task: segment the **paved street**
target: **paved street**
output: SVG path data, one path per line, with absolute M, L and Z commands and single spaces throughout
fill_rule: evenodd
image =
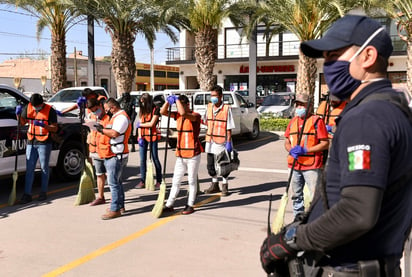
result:
M 221 199 L 220 194 L 210 195 L 200 195 L 197 200 L 196 212 L 187 216 L 178 215 L 155 219 L 150 212 L 157 197 L 157 192 L 151 192 L 144 189 L 133 189 L 138 181 L 139 160 L 137 152 L 131 154 L 125 175 L 126 203 L 126 213 L 120 218 L 108 221 L 99 219 L 109 205 L 91 207 L 87 205 L 74 206 L 78 183 L 62 183 L 53 177 L 50 187 L 49 202 L 41 203 L 36 200 L 27 205 L 10 207 L 6 205 L 11 185 L 11 180 L 3 180 L 0 198 L 2 205 L 0 209 L 1 223 L 0 234 L 3 239 L 0 248 L 0 276 L 180 276 L 264 276 L 258 256 L 260 246 L 266 234 L 268 201 L 270 192 L 274 194 L 273 212 L 284 190 L 287 174 L 283 142 L 277 134 L 263 133 L 257 141 L 249 141 L 244 138 L 237 138 L 234 143 L 239 152 L 241 163 L 239 170 L 232 174 L 229 184 L 231 195 Z M 210 181 L 206 169 L 206 157 L 203 153 L 199 176 L 201 191 L 208 187 Z M 174 152 L 169 150 L 166 173 L 166 182 L 170 186 L 175 158 Z M 184 184 L 175 208 L 180 209 L 185 205 L 187 184 Z M 24 176 L 19 176 L 18 198 L 21 194 L 24 186 Z M 164 143 L 161 143 L 159 156 L 163 164 L 164 150 Z M 110 191 L 106 187 L 106 198 L 110 198 Z M 34 194 L 40 190 L 38 184 L 34 189 Z
M 195 213 L 186 216 L 178 214 L 157 219 L 150 214 L 158 193 L 132 187 L 138 183 L 138 152 L 131 153 L 125 174 L 126 206 L 127 211 L 122 217 L 105 222 L 100 218 L 109 204 L 92 207 L 88 205 L 74 206 L 78 183 L 63 183 L 52 177 L 48 202 L 42 204 L 36 200 L 27 205 L 8 207 L 7 202 L 12 180 L 3 180 L 0 192 L 0 235 L 2 239 L 0 246 L 0 276 L 152 276 L 189 277 L 234 276 L 238 277 L 265 276 L 259 262 L 259 248 L 266 234 L 269 193 L 273 193 L 272 218 L 274 216 L 288 177 L 282 138 L 272 133 L 262 133 L 257 141 L 249 141 L 245 138 L 236 138 L 234 144 L 239 153 L 241 162 L 239 170 L 233 173 L 229 182 L 230 196 L 221 198 L 219 194 L 198 196 Z M 210 181 L 206 169 L 206 157 L 203 153 L 199 176 L 201 191 L 208 187 Z M 170 186 L 175 158 L 171 149 L 168 153 L 166 181 Z M 186 183 L 174 208 L 182 209 L 186 202 Z M 18 198 L 21 194 L 24 186 L 24 176 L 19 176 Z M 292 217 L 290 201 L 285 220 L 290 221 Z M 164 143 L 161 143 L 159 156 L 163 164 L 164 150 Z M 110 199 L 110 193 L 107 186 L 105 196 Z M 37 194 L 40 188 L 38 184 L 33 190 Z

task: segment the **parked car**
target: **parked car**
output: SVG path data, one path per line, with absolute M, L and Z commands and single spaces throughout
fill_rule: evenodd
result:
M 269 116 L 287 118 L 292 118 L 294 115 L 294 104 L 295 94 L 290 92 L 277 92 L 264 97 L 263 101 L 257 109 L 258 113 L 262 116 Z
M 225 91 L 223 94 L 223 103 L 231 105 L 232 113 L 235 123 L 235 129 L 232 130 L 232 135 L 241 135 L 246 134 L 251 139 L 255 139 L 259 136 L 260 132 L 259 116 L 253 103 L 249 103 L 239 94 L 233 91 Z M 193 111 L 197 112 L 203 116 L 206 112 L 207 106 L 210 101 L 210 92 L 199 91 L 193 94 L 193 103 L 192 105 Z M 169 130 L 169 144 L 171 147 L 175 147 L 177 143 L 177 137 L 176 124 L 174 120 L 170 120 L 175 124 L 171 124 Z M 200 134 L 200 138 L 204 138 L 206 134 L 207 126 L 202 124 Z M 166 120 L 162 120 L 162 136 L 166 136 Z
M 24 172 L 26 169 L 26 159 L 25 154 L 27 142 L 27 133 L 28 125 L 19 127 L 19 132 L 17 133 L 17 119 L 15 113 L 15 109 L 18 104 L 25 105 L 29 104 L 29 98 L 21 92 L 11 87 L 4 85 L 0 85 L 0 177 L 9 176 L 14 172 L 15 159 L 16 153 L 18 156 L 18 163 L 17 172 Z M 73 180 L 79 178 L 84 165 L 84 152 L 82 143 L 81 128 L 80 122 L 78 118 L 68 117 L 58 117 L 58 132 L 53 137 L 53 142 L 49 165 L 55 169 L 55 172 L 58 172 L 57 176 L 63 180 Z M 18 133 L 19 141 L 17 138 Z
M 72 87 L 63 89 L 59 91 L 52 97 L 46 102 L 53 106 L 57 110 L 62 111 L 76 103 L 77 99 L 81 96 L 85 88 L 88 88 L 94 91 L 100 95 L 103 95 L 109 99 L 109 95 L 105 88 L 101 87 L 91 86 L 86 86 L 82 87 Z M 71 113 L 77 116 L 80 111 L 77 109 L 69 113 Z

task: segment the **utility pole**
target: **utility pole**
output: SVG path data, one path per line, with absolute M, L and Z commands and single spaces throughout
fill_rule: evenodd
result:
M 95 55 L 94 34 L 94 19 L 92 15 L 88 15 L 87 17 L 88 27 L 88 82 L 89 86 L 95 86 Z
M 74 48 L 74 86 L 76 87 L 78 86 L 78 82 L 77 67 L 77 51 L 75 46 Z
M 154 78 L 154 48 L 150 48 L 151 61 L 150 68 L 150 90 L 153 91 L 154 91 L 155 84 L 153 83 L 155 83 Z
M 256 106 L 256 98 L 257 76 L 257 28 L 255 27 L 251 36 L 249 40 L 249 84 L 248 88 L 249 94 L 249 101 L 255 104 Z

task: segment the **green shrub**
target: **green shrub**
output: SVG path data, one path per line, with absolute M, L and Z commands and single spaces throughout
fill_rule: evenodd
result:
M 265 117 L 261 117 L 260 120 L 260 129 L 263 131 L 285 131 L 289 123 L 290 119 L 288 118 L 283 118 Z

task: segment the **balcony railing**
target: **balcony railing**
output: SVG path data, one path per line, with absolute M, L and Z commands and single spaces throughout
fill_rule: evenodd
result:
M 257 43 L 257 57 L 259 58 L 264 57 L 276 59 L 281 57 L 296 56 L 299 54 L 300 41 L 296 40 L 294 41 L 274 41 L 267 45 L 265 42 Z M 230 59 L 247 58 L 249 57 L 249 43 L 245 44 L 234 44 L 218 45 L 217 54 L 217 58 L 220 60 Z M 184 61 L 189 62 L 195 60 L 195 46 L 190 47 L 177 47 L 167 48 L 167 62 L 175 62 Z M 405 53 L 407 46 L 405 42 L 401 40 L 399 36 L 393 34 L 392 39 L 395 53 Z

